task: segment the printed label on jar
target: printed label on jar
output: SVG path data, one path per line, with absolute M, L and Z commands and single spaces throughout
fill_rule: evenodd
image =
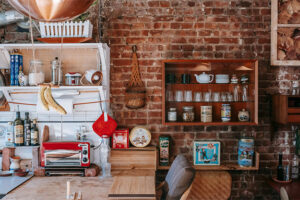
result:
M 212 106 L 201 106 L 201 122 L 212 122 Z
M 221 118 L 223 122 L 226 122 L 231 120 L 231 106 L 227 104 L 223 104 L 221 110 Z
M 24 142 L 23 126 L 24 125 L 16 125 L 15 128 L 15 143 L 18 144 L 23 144 Z
M 168 121 L 177 121 L 177 112 L 168 112 Z

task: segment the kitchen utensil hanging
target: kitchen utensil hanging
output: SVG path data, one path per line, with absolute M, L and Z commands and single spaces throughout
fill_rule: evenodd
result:
M 134 45 L 132 48 L 133 52 L 132 61 L 132 71 L 130 81 L 127 86 L 125 93 L 126 108 L 135 109 L 141 108 L 145 106 L 146 96 L 146 89 L 141 79 L 140 74 L 137 57 L 136 50 L 137 52 L 137 47 Z

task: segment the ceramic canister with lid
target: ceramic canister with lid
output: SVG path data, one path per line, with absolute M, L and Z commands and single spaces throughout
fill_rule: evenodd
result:
M 79 85 L 80 85 L 80 82 L 81 74 L 76 72 L 70 72 L 66 74 L 65 75 L 65 84 L 68 85 L 72 86 Z

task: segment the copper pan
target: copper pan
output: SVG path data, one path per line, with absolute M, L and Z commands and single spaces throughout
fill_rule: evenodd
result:
M 22 13 L 27 16 L 31 15 L 31 17 L 37 20 L 42 21 L 64 21 L 72 18 L 86 11 L 91 5 L 95 0 L 8 0 L 9 3 L 18 11 Z

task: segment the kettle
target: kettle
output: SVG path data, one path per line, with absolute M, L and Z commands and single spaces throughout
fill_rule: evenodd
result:
M 196 78 L 196 81 L 199 83 L 211 83 L 213 81 L 214 77 L 214 75 L 212 74 L 206 74 L 204 71 L 203 73 L 198 75 L 196 74 L 194 74 Z

